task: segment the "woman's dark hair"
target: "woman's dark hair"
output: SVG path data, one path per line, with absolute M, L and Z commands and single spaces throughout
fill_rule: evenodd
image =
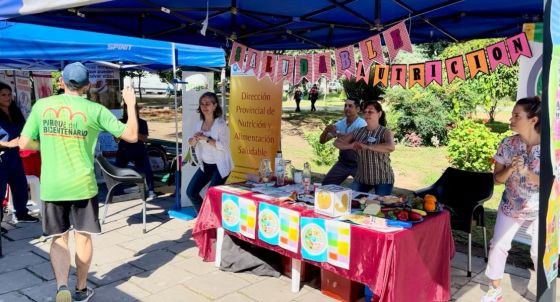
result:
M 123 115 L 120 122 L 127 123 L 128 119 L 128 105 L 125 105 L 123 108 Z M 136 103 L 134 108 L 135 108 L 137 118 L 138 120 L 140 116 L 139 113 L 139 109 L 137 104 Z
M 212 103 L 216 104 L 216 108 L 213 115 L 214 115 L 214 120 L 222 115 L 222 109 L 219 102 L 218 98 L 216 94 L 212 92 L 207 92 L 200 96 L 199 101 L 199 105 L 197 111 L 200 115 L 201 120 L 205 120 L 204 114 L 202 112 L 200 107 L 200 103 L 202 99 L 207 97 L 211 99 Z
M 12 100 L 9 105 L 8 110 L 9 116 L 6 115 L 4 111 L 0 110 L 0 119 L 5 120 L 3 121 L 10 122 L 16 124 L 23 124 L 25 123 L 25 119 L 21 111 L 17 105 L 15 101 Z M 3 90 L 9 90 L 12 94 L 12 90 L 10 86 L 4 83 L 0 82 L 0 91 Z
M 360 106 L 361 101 L 355 98 L 350 98 L 350 97 L 345 100 L 351 101 L 353 102 L 356 108 L 361 109 Z
M 541 125 L 540 121 L 541 109 L 541 99 L 537 95 L 533 97 L 529 97 L 520 99 L 516 102 L 515 106 L 520 106 L 527 115 L 528 119 L 535 117 L 538 119 L 534 127 L 537 133 L 541 134 Z
M 386 126 L 387 124 L 385 113 L 382 108 L 381 104 L 377 101 L 368 101 L 363 104 L 362 109 L 364 111 L 370 106 L 374 107 L 377 112 L 381 112 L 381 115 L 379 119 L 379 124 L 383 126 Z

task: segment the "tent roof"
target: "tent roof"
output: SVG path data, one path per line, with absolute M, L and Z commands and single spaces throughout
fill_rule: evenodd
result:
M 18 69 L 29 66 L 23 69 L 44 69 L 50 66 L 59 66 L 61 61 L 107 61 L 120 62 L 124 64 L 144 64 L 153 69 L 169 68 L 172 64 L 172 43 L 168 42 L 107 34 L 28 24 L 0 21 L 0 65 L 12 66 Z M 177 50 L 178 66 L 217 67 L 225 66 L 225 53 L 223 49 L 211 47 L 183 44 L 174 44 Z
M 282 49 L 302 49 L 345 46 L 356 43 L 365 38 L 380 32 L 399 21 L 408 20 L 412 42 L 421 43 L 441 40 L 450 41 L 510 36 L 521 31 L 523 23 L 543 21 L 543 0 L 336 0 L 316 0 L 312 1 L 290 0 L 215 0 L 209 1 L 209 23 L 206 38 L 199 33 L 206 15 L 207 0 L 117 0 L 84 5 L 82 0 L 76 8 L 51 11 L 32 15 L 22 15 L 12 18 L 17 21 L 124 35 L 211 46 L 228 46 L 228 39 L 232 38 L 253 48 L 273 50 Z M 0 18 L 14 16 L 14 6 L 0 9 Z M 0 0 L 4 2 L 21 2 L 21 0 Z

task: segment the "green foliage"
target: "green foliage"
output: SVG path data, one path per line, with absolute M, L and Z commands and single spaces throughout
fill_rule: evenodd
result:
M 449 161 L 452 166 L 468 171 L 487 172 L 491 171 L 492 167 L 492 158 L 496 152 L 498 145 L 502 139 L 511 134 L 510 132 L 505 132 L 500 134 L 491 132 L 489 128 L 482 124 L 467 119 L 458 123 L 454 129 L 449 132 L 449 143 L 447 148 Z
M 372 85 L 373 81 L 373 73 L 370 72 L 370 79 L 368 85 L 363 81 L 358 81 L 353 77 L 350 79 L 344 78 L 342 81 L 342 85 L 344 89 L 346 96 L 353 99 L 361 100 L 361 102 L 365 102 L 379 99 L 384 92 L 385 91 L 383 87 L 379 85 Z
M 62 72 L 60 71 L 55 71 L 51 72 L 52 83 L 52 87 L 53 95 L 59 88 L 60 90 L 59 83 L 59 79 L 62 75 Z
M 312 148 L 313 150 L 313 157 L 312 161 L 319 166 L 329 166 L 333 165 L 336 161 L 338 157 L 338 152 L 332 141 L 330 141 L 324 144 L 319 143 L 321 131 L 316 131 L 307 134 L 306 139 Z
M 437 137 L 438 144 L 447 144 L 447 128 L 451 121 L 449 117 L 449 105 L 443 100 L 429 87 L 425 89 L 419 89 L 415 88 L 409 89 L 403 89 L 395 88 L 387 91 L 386 99 L 392 106 L 391 113 L 392 117 L 388 117 L 388 123 L 394 132 L 396 138 L 402 141 L 407 134 L 417 133 L 422 139 L 422 145 L 428 146 L 432 145 L 432 137 Z

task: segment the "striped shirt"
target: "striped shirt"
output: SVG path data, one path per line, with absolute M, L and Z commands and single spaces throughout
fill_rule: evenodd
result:
M 394 184 L 394 174 L 390 164 L 390 158 L 389 153 L 384 153 L 367 150 L 357 150 L 358 156 L 358 172 L 357 170 L 356 180 L 361 183 L 370 185 L 385 184 Z M 385 143 L 385 135 L 388 129 L 380 125 L 379 127 L 371 131 L 364 127 L 353 131 L 353 141 L 369 145 Z

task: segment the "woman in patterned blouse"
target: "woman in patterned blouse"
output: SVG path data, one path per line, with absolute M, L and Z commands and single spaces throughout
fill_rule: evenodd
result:
M 528 233 L 532 236 L 530 253 L 534 264 L 536 264 L 537 258 L 539 196 L 540 150 L 541 132 L 540 124 L 541 102 L 538 97 L 519 99 L 514 106 L 510 120 L 511 129 L 518 134 L 505 138 L 500 144 L 497 152 L 494 157 L 495 161 L 494 176 L 495 183 L 506 185 L 499 207 L 495 225 L 493 238 L 491 242 L 488 263 L 485 274 L 491 281 L 489 290 L 481 300 L 483 302 L 499 301 L 502 297 L 502 291 L 500 283 L 503 276 L 507 257 L 514 236 L 522 225 L 528 225 Z
M 394 182 L 394 174 L 391 166 L 389 153 L 393 152 L 395 149 L 393 134 L 389 129 L 385 127 L 387 123 L 384 112 L 380 103 L 376 101 L 368 101 L 363 106 L 364 119 L 367 125 L 343 136 L 338 138 L 334 143 L 336 147 L 342 150 L 355 149 L 358 155 L 358 170 L 353 184 L 352 189 L 356 191 L 365 192 L 375 189 L 375 193 L 379 195 L 390 195 L 392 191 Z

